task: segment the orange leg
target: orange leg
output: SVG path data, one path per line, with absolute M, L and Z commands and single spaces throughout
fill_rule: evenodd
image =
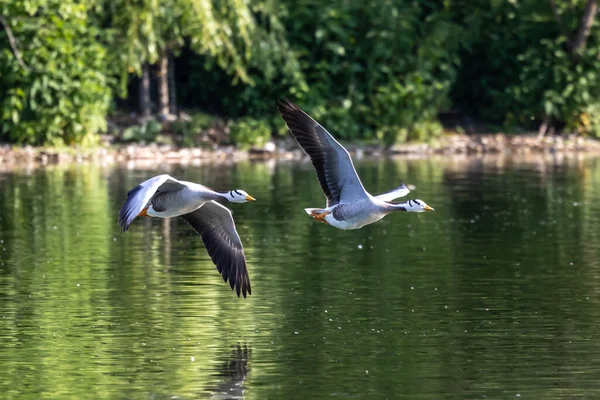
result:
M 145 207 L 138 215 L 138 216 L 149 217 L 150 217 L 147 213 L 148 207 Z
M 325 224 L 329 225 L 329 224 L 325 219 L 326 216 L 332 213 L 327 211 L 321 214 L 314 212 L 310 216 L 314 219 Z

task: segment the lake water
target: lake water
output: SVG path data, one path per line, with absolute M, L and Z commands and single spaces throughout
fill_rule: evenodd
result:
M 168 166 L 151 170 L 82 165 L 0 173 L 0 397 L 14 399 L 200 399 L 309 399 L 332 398 L 375 399 L 555 399 L 600 398 L 600 159 L 557 158 L 542 159 L 468 158 L 409 160 L 363 160 L 356 164 L 365 185 L 372 193 L 384 192 L 404 182 L 417 186 L 408 198 L 421 198 L 437 211 L 420 214 L 398 213 L 357 231 L 342 231 L 311 221 L 302 208 L 323 206 L 325 202 L 310 163 L 260 162 L 210 167 Z M 247 254 L 253 293 L 248 299 L 237 298 L 217 273 L 197 235 L 181 220 L 137 219 L 125 235 L 120 231 L 116 218 L 129 188 L 155 174 L 162 172 L 220 189 L 245 188 L 258 202 L 230 205 Z

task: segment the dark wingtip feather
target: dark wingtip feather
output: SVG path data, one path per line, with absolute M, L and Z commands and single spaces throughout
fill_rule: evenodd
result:
M 299 108 L 293 103 L 284 96 L 280 98 L 279 98 L 277 102 L 276 101 L 276 106 L 279 112 L 283 115 L 286 113 L 288 113 L 299 110 Z
M 221 275 L 224 282 L 228 283 L 231 289 L 235 291 L 238 297 L 242 294 L 246 299 L 246 293 L 250 294 L 251 291 L 249 287 L 250 283 L 244 253 L 242 248 L 233 248 L 231 253 L 219 251 L 223 238 L 217 235 L 211 235 L 207 224 L 195 215 L 198 211 L 180 216 L 200 234 L 206 249 L 212 261 Z

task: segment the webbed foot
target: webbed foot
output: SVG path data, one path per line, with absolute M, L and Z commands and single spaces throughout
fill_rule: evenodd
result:
M 324 213 L 319 213 L 315 211 L 311 213 L 311 217 L 316 220 L 325 224 L 329 225 L 329 224 L 325 219 L 326 216 L 332 213 L 328 211 L 322 212 Z

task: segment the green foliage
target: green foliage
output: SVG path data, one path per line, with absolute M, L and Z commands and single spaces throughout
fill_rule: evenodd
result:
M 597 103 L 600 93 L 600 61 L 597 56 L 600 43 L 600 31 L 597 24 L 593 25 L 586 43 L 578 49 L 574 48 L 576 35 L 579 29 L 587 0 L 574 0 L 567 2 L 526 0 L 517 2 L 469 2 L 471 8 L 466 9 L 466 2 L 458 6 L 473 40 L 469 45 L 469 49 L 462 56 L 464 60 L 461 75 L 453 89 L 455 103 L 463 109 L 478 115 L 487 120 L 501 122 L 513 126 L 517 125 L 536 128 L 544 118 L 549 117 L 553 122 L 572 124 L 589 105 Z
M 217 67 L 245 82 L 252 82 L 246 71 L 246 65 L 250 56 L 250 38 L 255 26 L 254 18 L 246 1 L 234 0 L 213 1 L 209 0 L 142 0 L 134 2 L 127 0 L 105 0 L 106 15 L 111 21 L 114 39 L 111 43 L 116 60 L 122 67 L 122 71 L 134 71 L 140 74 L 142 65 L 147 62 L 152 64 L 169 51 L 178 52 L 184 44 L 186 39 L 191 47 L 197 54 L 208 55 Z M 122 89 L 125 89 L 126 80 L 122 80 Z
M 162 125 L 158 122 L 154 120 L 150 120 L 145 123 L 128 127 L 123 130 L 121 137 L 122 140 L 128 142 L 153 142 L 157 138 L 160 133 L 162 129 Z
M 109 68 L 106 49 L 97 39 L 101 33 L 98 27 L 89 24 L 88 14 L 93 1 L 53 0 L 37 0 L 33 1 L 17 1 L 5 3 L 0 10 L 18 41 L 18 50 L 22 55 L 25 68 L 21 66 L 8 43 L 8 37 L 3 31 L 0 37 L 1 48 L 0 53 L 0 93 L 7 93 L 0 97 L 0 136 L 19 143 L 33 143 L 68 144 L 94 141 L 91 135 L 106 128 L 105 116 L 111 97 L 110 78 L 106 73 Z
M 185 147 L 191 147 L 199 145 L 199 140 L 205 131 L 218 123 L 217 117 L 204 113 L 193 113 L 189 121 L 185 120 L 181 120 L 175 121 L 171 127 L 174 133 L 180 136 L 181 144 Z
M 393 1 L 371 2 L 349 2 L 342 0 L 323 2 L 316 0 L 285 0 L 275 5 L 267 0 L 252 8 L 261 10 L 257 19 L 260 28 L 268 27 L 268 34 L 258 28 L 255 38 L 253 52 L 265 57 L 254 57 L 250 63 L 254 86 L 232 87 L 221 79 L 198 75 L 189 81 L 190 92 L 220 93 L 224 112 L 232 116 L 249 115 L 261 118 L 273 114 L 273 100 L 282 95 L 289 96 L 310 113 L 334 135 L 349 140 L 382 137 L 390 144 L 399 139 L 397 132 L 403 128 L 411 131 L 415 123 L 435 121 L 440 110 L 449 105 L 448 96 L 449 90 L 457 75 L 459 62 L 458 54 L 465 36 L 460 26 L 452 21 L 452 15 L 445 7 L 434 2 Z
M 284 125 L 277 115 L 273 102 L 282 95 L 288 96 L 323 124 L 335 136 L 347 140 L 379 140 L 387 144 L 409 140 L 426 140 L 440 134 L 439 113 L 451 109 L 512 130 L 537 128 L 543 120 L 588 135 L 597 135 L 595 117 L 600 97 L 600 26 L 594 22 L 583 44 L 577 42 L 587 0 L 554 1 L 414 0 L 383 0 L 376 2 L 301 0 L 82 0 L 16 0 L 0 4 L 0 15 L 6 20 L 16 42 L 11 44 L 6 28 L 0 31 L 0 137 L 19 143 L 94 143 L 96 133 L 106 129 L 105 117 L 117 88 L 125 95 L 130 74 L 172 52 L 177 56 L 178 102 L 190 109 L 202 110 L 241 122 L 232 125 L 234 142 L 252 144 L 263 143 L 268 131 L 285 135 Z M 216 118 L 197 115 L 191 121 L 172 124 L 185 146 L 197 145 L 198 136 Z M 132 128 L 124 134 L 132 140 L 151 140 L 147 125 Z
M 250 117 L 246 117 L 232 122 L 230 129 L 230 138 L 231 142 L 241 148 L 247 148 L 252 146 L 261 147 L 265 145 L 271 136 L 271 130 L 267 121 L 255 119 Z
M 593 103 L 586 106 L 581 113 L 568 120 L 567 121 L 567 128 L 584 136 L 591 136 L 596 138 L 600 138 L 600 103 Z

